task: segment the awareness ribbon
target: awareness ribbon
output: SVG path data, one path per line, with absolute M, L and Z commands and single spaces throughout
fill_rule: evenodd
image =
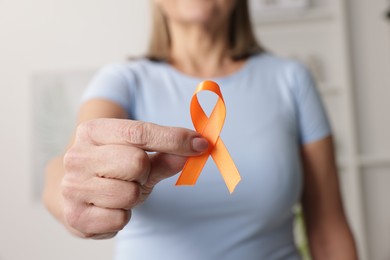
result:
M 240 175 L 220 136 L 221 131 L 226 117 L 226 109 L 222 94 L 218 85 L 212 81 L 204 81 L 199 84 L 193 95 L 190 106 L 190 111 L 193 124 L 197 132 L 199 132 L 209 143 L 209 148 L 205 153 L 199 156 L 191 157 L 188 159 L 177 181 L 176 185 L 195 185 L 196 182 L 210 154 L 211 155 L 221 174 L 230 193 L 233 193 L 234 189 L 241 179 Z M 210 91 L 218 95 L 218 100 L 209 117 L 207 117 L 198 100 L 197 95 L 199 91 Z

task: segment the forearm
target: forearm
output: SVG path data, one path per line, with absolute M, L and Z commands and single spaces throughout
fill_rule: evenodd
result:
M 315 182 L 311 181 L 311 186 L 305 188 L 303 202 L 303 206 L 306 223 L 311 254 L 314 260 L 320 259 L 341 260 L 353 260 L 357 259 L 356 247 L 352 233 L 346 218 L 341 199 L 341 195 L 338 186 L 337 174 L 334 168 L 327 176 L 327 185 L 315 185 Z
M 353 236 L 348 224 L 343 216 L 330 222 L 332 223 L 322 225 L 313 230 L 312 228 L 310 233 L 309 231 L 308 237 L 311 254 L 313 260 L 320 260 L 324 259 L 331 260 L 354 260 L 358 259 L 356 251 L 356 247 Z
M 305 145 L 302 150 L 302 154 L 304 170 L 304 187 L 302 199 L 303 212 L 304 212 L 310 248 L 313 259 L 348 260 L 353 260 L 357 259 L 356 249 L 354 240 L 344 212 L 339 184 L 337 169 L 335 162 L 333 144 L 331 136 L 313 143 Z

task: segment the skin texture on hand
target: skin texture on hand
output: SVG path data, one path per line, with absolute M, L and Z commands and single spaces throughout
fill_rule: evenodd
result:
M 96 119 L 81 123 L 77 129 L 74 143 L 65 154 L 63 161 L 65 172 L 61 184 L 61 191 L 64 202 L 64 220 L 77 236 L 92 238 L 108 238 L 113 236 L 127 224 L 131 216 L 131 209 L 145 200 L 158 182 L 175 174 L 181 170 L 184 165 L 187 156 L 198 155 L 203 151 L 207 150 L 209 144 L 199 134 L 191 130 L 180 128 L 159 126 L 154 124 L 137 121 L 118 119 Z M 156 152 L 149 154 L 145 151 Z

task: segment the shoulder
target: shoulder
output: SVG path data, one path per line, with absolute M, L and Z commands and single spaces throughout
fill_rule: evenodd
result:
M 302 63 L 292 59 L 286 58 L 269 53 L 262 53 L 251 57 L 250 61 L 251 65 L 251 77 L 253 77 L 264 84 L 270 84 L 283 92 L 287 91 L 297 98 L 304 96 L 308 91 L 312 91 L 316 89 L 316 84 L 308 68 Z
M 297 77 L 306 76 L 310 74 L 308 68 L 302 63 L 296 60 L 290 59 L 275 55 L 271 53 L 262 53 L 256 55 L 252 57 L 252 61 L 255 65 L 254 67 L 258 70 L 263 70 L 274 73 L 275 75 L 287 77 Z
M 98 70 L 97 75 L 103 75 L 116 78 L 121 78 L 124 80 L 133 80 L 140 77 L 147 76 L 150 72 L 159 68 L 163 68 L 164 67 L 162 62 L 157 62 L 151 61 L 145 58 L 138 59 L 130 60 L 123 62 L 113 62 L 105 65 Z
M 91 79 L 86 89 L 82 98 L 83 101 L 95 98 L 104 98 L 116 102 L 124 107 L 128 110 L 130 110 L 130 105 L 134 99 L 140 82 L 147 80 L 149 78 L 148 73 L 154 70 L 150 67 L 155 65 L 154 63 L 145 59 L 139 59 L 130 61 L 110 63 L 100 68 Z

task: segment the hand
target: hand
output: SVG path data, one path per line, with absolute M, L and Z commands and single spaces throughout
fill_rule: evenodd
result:
M 62 194 L 64 201 L 64 219 L 69 228 L 77 235 L 81 237 L 99 239 L 112 237 L 127 224 L 131 216 L 131 209 L 144 201 L 158 182 L 175 174 L 183 168 L 187 156 L 199 155 L 209 147 L 207 141 L 194 131 L 182 128 L 166 127 L 144 122 L 118 119 L 96 119 L 81 124 L 77 129 L 74 145 L 66 152 L 63 163 L 64 163 L 65 174 L 61 184 Z M 146 151 L 157 152 L 152 154 L 147 154 Z

